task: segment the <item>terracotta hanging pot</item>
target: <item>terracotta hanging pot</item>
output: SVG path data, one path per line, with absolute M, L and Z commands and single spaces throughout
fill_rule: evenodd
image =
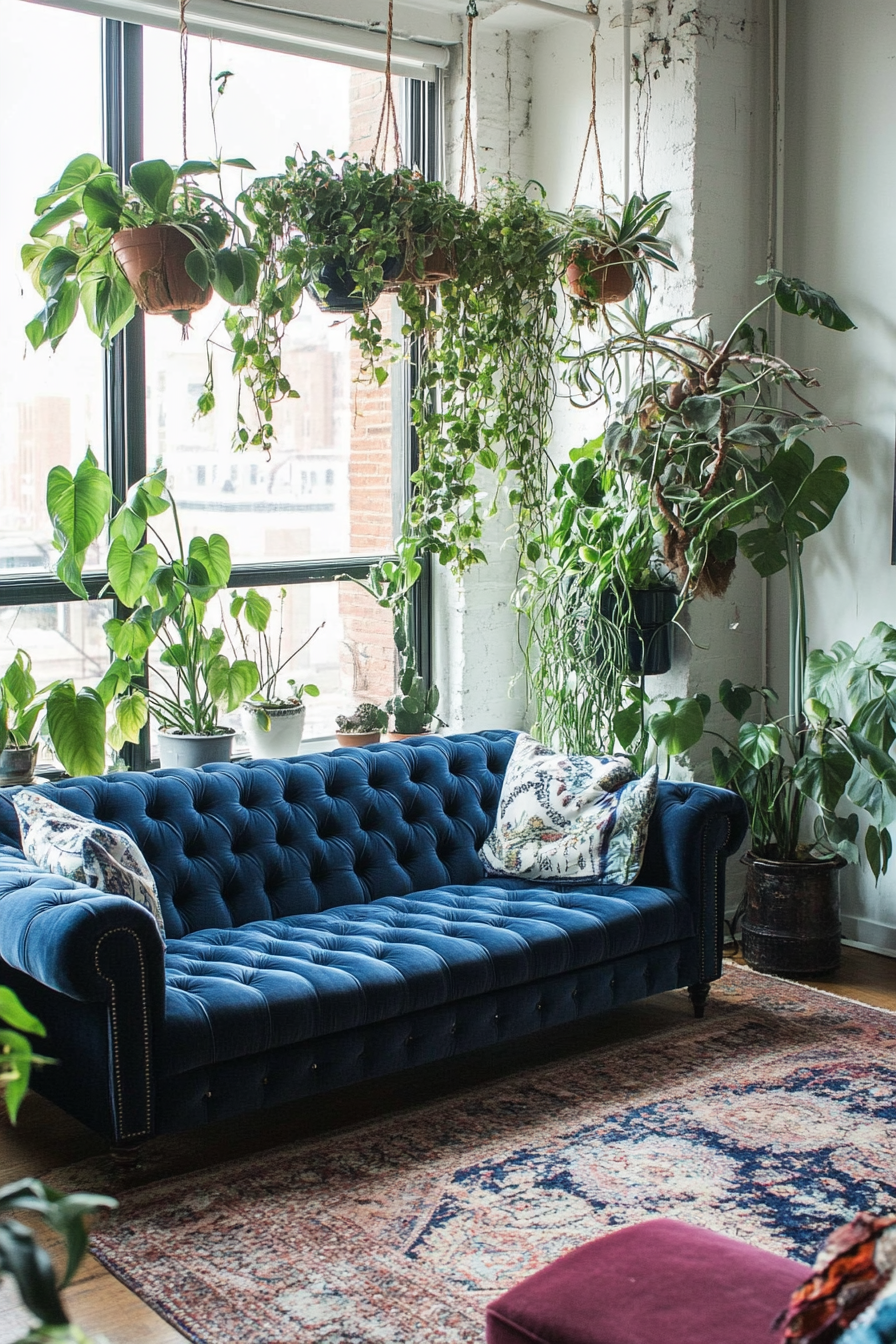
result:
M 606 251 L 594 246 L 587 246 L 577 250 L 565 273 L 566 283 L 571 293 L 577 298 L 603 306 L 624 301 L 634 290 L 634 274 L 616 249 Z
M 428 288 L 457 278 L 457 263 L 454 247 L 444 248 L 436 246 L 422 258 L 423 274 L 419 274 L 417 266 L 418 254 L 412 246 L 408 246 L 405 251 L 400 271 L 393 279 L 388 278 L 384 287 L 387 292 L 397 292 L 403 283 L 410 281 L 422 288 Z
M 173 225 L 154 225 L 145 227 L 122 230 L 113 236 L 111 245 L 114 256 L 130 285 L 140 306 L 146 313 L 156 315 L 198 311 L 208 304 L 212 296 L 212 286 L 203 289 L 192 280 L 185 269 L 185 259 L 195 248 L 193 241 Z

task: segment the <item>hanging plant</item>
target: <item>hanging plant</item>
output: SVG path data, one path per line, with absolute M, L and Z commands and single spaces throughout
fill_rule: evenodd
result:
M 248 226 L 218 195 L 200 186 L 198 176 L 219 174 L 223 165 L 252 168 L 246 160 L 187 161 L 176 169 L 160 159 L 133 164 L 127 186 L 96 155 L 84 154 L 70 162 L 59 179 L 34 205 L 38 218 L 21 258 L 44 301 L 44 308 L 25 328 L 34 349 L 48 341 L 55 350 L 82 307 L 88 325 L 106 347 L 133 317 L 137 303 L 149 313 L 169 313 L 183 323 L 209 300 L 213 288 L 229 303 L 249 303 L 254 295 L 259 269 Z
M 568 216 L 556 216 L 559 233 L 555 244 L 563 262 L 565 286 L 572 297 L 573 317 L 590 323 L 593 308 L 625 301 L 637 287 L 650 287 L 651 265 L 656 264 L 668 270 L 677 270 L 669 243 L 660 236 L 669 214 L 667 191 L 647 200 L 636 194 L 623 205 L 613 196 L 608 197 L 618 208 L 617 212 L 577 205 Z
M 819 386 L 814 376 L 769 352 L 764 332 L 749 325 L 754 315 L 773 300 L 787 312 L 811 316 L 830 329 L 845 331 L 854 325 L 829 295 L 773 271 L 756 282 L 769 285 L 772 292 L 747 314 L 724 342 L 716 342 L 705 318 L 649 323 L 646 298 L 633 310 L 606 314 L 603 342 L 595 348 L 568 355 L 571 377 L 580 396 L 604 403 L 610 416 L 604 445 L 608 462 L 647 486 L 662 529 L 664 558 L 686 596 L 720 596 L 728 587 L 740 549 L 763 577 L 786 567 L 789 549 L 827 526 L 849 486 L 844 458 L 831 456 L 818 463 L 803 436 L 833 424 L 798 391 Z M 618 406 L 622 364 L 628 358 L 635 385 Z M 792 392 L 798 407 L 778 407 L 775 387 Z

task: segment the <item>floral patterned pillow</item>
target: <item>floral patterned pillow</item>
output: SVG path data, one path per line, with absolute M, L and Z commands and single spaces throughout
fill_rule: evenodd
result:
M 30 860 L 45 871 L 61 875 L 107 893 L 127 896 L 150 911 L 164 935 L 164 923 L 155 880 L 138 846 L 127 834 L 100 822 L 89 820 L 32 791 L 22 790 L 11 797 L 20 825 L 23 851 Z
M 625 884 L 634 882 L 641 867 L 649 822 L 656 799 L 658 772 L 655 766 L 642 778 L 636 778 L 630 760 L 622 756 L 596 757 L 559 753 L 523 733 L 518 736 L 504 779 L 495 826 L 479 854 L 489 873 L 562 884 L 603 882 Z

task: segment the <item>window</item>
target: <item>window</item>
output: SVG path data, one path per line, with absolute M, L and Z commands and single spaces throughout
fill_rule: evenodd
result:
M 229 540 L 234 564 L 231 587 L 289 588 L 287 631 L 298 644 L 317 624 L 324 626 L 288 674 L 320 685 L 321 697 L 309 705 L 306 737 L 329 736 L 335 716 L 363 698 L 383 702 L 394 690 L 390 617 L 344 576 L 363 578 L 372 561 L 391 551 L 412 464 L 406 393 L 397 395 L 400 373 L 382 390 L 360 386 L 349 322 L 322 315 L 309 298 L 290 329 L 283 359 L 302 398 L 280 406 L 272 454 L 232 452 L 236 389 L 225 350 L 216 351 L 218 405 L 210 417 L 196 418 L 195 407 L 225 305 L 217 299 L 195 316 L 186 341 L 173 320 L 136 317 L 106 356 L 79 318 L 55 353 L 30 351 L 23 330 L 40 303 L 16 261 L 33 219 L 30 205 L 75 154 L 100 148 L 115 169 L 145 156 L 178 161 L 181 153 L 181 97 L 177 34 L 8 0 L 0 111 L 3 156 L 18 187 L 0 221 L 3 362 L 0 370 L 0 658 L 22 645 L 32 655 L 39 679 L 71 674 L 82 683 L 101 675 L 106 653 L 101 623 L 114 611 L 112 602 L 77 603 L 53 575 L 55 557 L 44 500 L 47 473 L 56 462 L 75 467 L 89 444 L 108 469 L 119 494 L 158 460 L 167 467 L 186 538 L 219 530 Z M 288 54 L 195 38 L 190 41 L 188 149 L 197 158 L 214 152 L 215 136 L 225 155 L 247 157 L 259 173 L 275 172 L 296 146 L 368 149 L 379 113 L 380 75 Z M 40 52 L 41 73 L 62 87 L 76 65 L 82 92 L 61 117 L 34 112 L 24 141 L 17 130 Z M 403 81 L 415 162 L 424 162 L 424 129 L 434 123 L 434 86 Z M 232 71 L 212 124 L 209 75 Z M 88 590 L 98 599 L 104 589 L 98 554 Z M 137 768 L 148 763 L 149 742 L 130 757 Z M 383 298 L 383 317 L 391 321 L 391 299 Z

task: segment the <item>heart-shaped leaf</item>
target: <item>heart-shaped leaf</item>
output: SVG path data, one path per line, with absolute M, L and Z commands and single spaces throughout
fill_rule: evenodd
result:
M 780 271 L 774 270 L 758 279 L 756 284 L 771 284 L 776 302 L 784 311 L 798 316 L 807 315 L 819 321 L 821 325 L 840 332 L 854 329 L 855 325 L 830 295 L 809 285 L 804 281 L 795 277 L 785 277 Z
M 159 564 L 159 557 L 155 546 L 149 543 L 132 551 L 124 537 L 117 537 L 112 543 L 108 551 L 107 566 L 110 582 L 118 598 L 128 607 L 134 607 L 145 594 L 150 579 Z
M 92 453 L 89 450 L 73 475 L 63 466 L 53 467 L 48 475 L 46 497 L 47 508 L 55 528 L 65 542 L 70 544 L 73 552 L 82 556 L 90 545 L 100 536 L 111 504 L 112 494 L 111 482 L 107 474 L 100 470 Z M 59 577 L 67 581 L 63 573 L 59 571 Z
M 64 769 L 72 776 L 102 774 L 105 766 L 105 706 L 101 698 L 92 687 L 76 691 L 73 682 L 60 683 L 51 693 L 47 703 L 47 726 L 54 749 Z
M 129 176 L 130 185 L 156 216 L 168 215 L 171 193 L 176 181 L 175 170 L 164 160 L 143 160 L 132 165 Z
M 225 656 L 219 655 L 208 664 L 205 675 L 209 693 L 217 706 L 227 712 L 232 712 L 246 699 L 251 695 L 258 685 L 258 669 L 254 663 L 243 659 L 236 659 L 231 665 Z
M 219 534 L 212 534 L 207 540 L 200 537 L 193 537 L 189 543 L 188 558 L 197 562 L 205 572 L 209 584 L 218 589 L 226 585 L 229 579 L 231 570 L 231 558 L 229 545 L 225 538 Z
M 671 756 L 676 756 L 686 751 L 696 744 L 703 735 L 705 719 L 703 709 L 698 700 L 670 697 L 665 702 L 667 709 L 651 714 L 647 724 L 652 739 Z

